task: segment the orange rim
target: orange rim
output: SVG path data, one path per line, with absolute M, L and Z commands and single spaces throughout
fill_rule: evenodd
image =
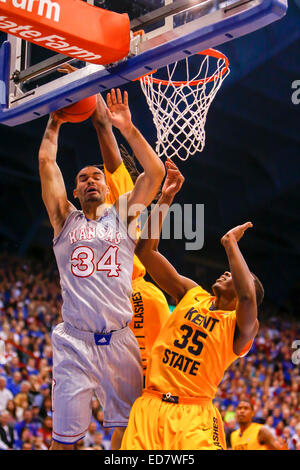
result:
M 168 86 L 171 82 L 173 86 L 178 87 L 182 85 L 188 85 L 194 86 L 198 84 L 202 84 L 211 82 L 219 78 L 225 74 L 228 70 L 229 66 L 229 60 L 224 54 L 219 51 L 210 48 L 197 53 L 199 55 L 204 55 L 216 58 L 217 59 L 224 59 L 224 66 L 220 72 L 213 75 L 204 79 L 195 80 L 191 81 L 170 81 L 157 78 L 151 75 L 157 71 L 153 70 L 135 80 L 143 80 L 143 78 L 147 76 L 151 76 L 151 82 L 158 84 L 163 84 L 161 85 Z

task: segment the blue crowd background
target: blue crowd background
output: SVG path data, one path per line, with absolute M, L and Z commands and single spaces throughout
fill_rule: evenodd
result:
M 0 339 L 5 346 L 5 352 L 0 357 L 0 450 L 48 450 L 51 441 L 52 423 L 51 391 L 52 379 L 52 360 L 51 331 L 62 320 L 61 313 L 62 300 L 57 267 L 49 250 L 49 255 L 39 259 L 35 257 L 21 258 L 5 252 L 0 255 Z M 239 401 L 244 398 L 250 399 L 254 408 L 254 421 L 261 423 L 268 427 L 274 435 L 286 438 L 290 450 L 300 450 L 300 338 L 299 305 L 294 300 L 279 309 L 265 302 L 260 315 L 260 329 L 247 356 L 236 361 L 226 372 L 217 392 L 214 402 L 220 411 L 223 419 L 228 446 L 230 449 L 230 433 L 237 428 L 235 409 Z M 103 409 L 95 396 L 92 403 L 92 418 L 86 437 L 75 444 L 77 450 L 109 450 L 112 430 L 103 428 Z

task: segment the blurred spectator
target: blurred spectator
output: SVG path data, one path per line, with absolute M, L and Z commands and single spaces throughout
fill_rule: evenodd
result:
M 46 416 L 42 424 L 42 426 L 38 431 L 38 435 L 41 436 L 44 444 L 47 448 L 47 450 L 50 446 L 52 437 L 52 417 L 50 416 Z
M 25 441 L 22 445 L 21 451 L 22 450 L 34 450 L 33 447 L 33 445 L 31 441 Z
M 11 391 L 14 396 L 19 393 L 20 393 L 21 389 L 22 375 L 19 370 L 15 370 L 17 371 L 14 371 L 12 377 L 7 383 L 7 388 Z
M 32 446 L 34 439 L 35 436 L 34 435 L 29 428 L 25 426 L 26 427 L 23 427 L 21 431 L 20 436 L 15 442 L 15 449 L 20 450 L 32 450 Z M 30 448 L 26 446 L 26 449 L 24 448 L 24 444 L 29 444 L 30 446 Z
M 2 411 L 0 414 L 0 449 L 2 450 L 6 450 L 11 449 L 13 448 L 15 439 L 14 428 L 13 424 L 10 421 L 10 415 L 8 411 Z
M 48 416 L 52 417 L 52 401 L 50 397 L 45 397 L 42 404 L 40 408 L 39 416 L 43 419 L 47 417 Z
M 11 423 L 14 424 L 17 422 L 16 410 L 16 406 L 13 399 L 9 400 L 8 399 L 6 410 L 9 412 L 10 420 Z
M 16 415 L 18 420 L 21 421 L 23 418 L 24 412 L 29 406 L 29 397 L 30 383 L 27 381 L 23 381 L 22 383 L 21 381 L 20 391 L 14 398 L 14 402 L 16 406 Z
M 39 388 L 39 390 L 37 394 L 35 396 L 33 402 L 33 406 L 37 406 L 40 408 L 42 407 L 43 403 L 46 398 L 50 398 L 50 390 L 48 384 L 44 383 L 42 383 L 42 384 Z
M 95 450 L 105 450 L 105 446 L 104 448 L 102 441 L 103 441 L 103 436 L 102 432 L 98 431 L 95 434 L 94 439 L 94 443 L 91 447 Z
M 42 436 L 37 436 L 34 438 L 33 445 L 33 450 L 48 450 L 48 447 L 44 444 Z
M 111 438 L 113 433 L 113 429 L 111 428 L 103 428 L 103 432 L 102 445 L 103 445 L 105 450 L 110 450 Z
M 87 447 L 93 446 L 95 443 L 95 437 L 97 430 L 97 425 L 95 421 L 92 421 L 89 426 L 87 431 L 86 434 L 83 439 L 84 441 L 84 446 Z
M 300 423 L 299 421 L 295 428 L 296 433 L 292 435 L 291 440 L 293 448 L 293 450 L 300 450 L 299 448 L 300 444 Z
M 38 435 L 37 434 L 38 428 L 40 427 L 40 423 L 38 423 L 34 422 L 33 417 L 33 413 L 31 409 L 25 409 L 24 412 L 23 416 L 23 420 L 15 424 L 15 429 L 18 435 L 19 439 L 21 439 L 22 432 L 24 428 L 27 428 L 30 433 L 34 436 Z
M 5 410 L 6 410 L 6 408 L 8 400 L 13 399 L 13 395 L 11 391 L 6 387 L 7 383 L 6 378 L 0 376 L 0 413 Z

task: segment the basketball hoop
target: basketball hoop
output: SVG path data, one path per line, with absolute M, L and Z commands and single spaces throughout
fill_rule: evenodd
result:
M 208 110 L 223 82 L 230 72 L 228 58 L 222 53 L 213 49 L 208 49 L 196 54 L 201 58 L 197 73 L 191 78 L 193 64 L 189 63 L 189 57 L 166 67 L 167 79 L 153 77 L 154 71 L 139 78 L 141 87 L 153 116 L 153 120 L 157 130 L 156 152 L 160 157 L 164 155 L 170 158 L 176 156 L 182 160 L 186 160 L 192 155 L 203 150 L 205 145 L 205 126 Z M 186 80 L 175 80 L 175 75 L 183 64 L 185 63 Z

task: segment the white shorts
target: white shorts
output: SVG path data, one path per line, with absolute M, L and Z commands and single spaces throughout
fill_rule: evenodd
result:
M 124 328 L 108 335 L 95 335 L 91 333 L 78 330 L 66 323 L 59 323 L 52 332 L 53 358 L 53 378 L 52 395 L 53 417 L 53 440 L 66 444 L 72 444 L 84 437 L 91 420 L 92 411 L 91 404 L 93 395 L 96 395 L 103 409 L 104 419 L 103 423 L 104 427 L 126 427 L 131 407 L 136 398 L 142 394 L 142 369 L 140 351 L 135 337 L 129 327 Z

